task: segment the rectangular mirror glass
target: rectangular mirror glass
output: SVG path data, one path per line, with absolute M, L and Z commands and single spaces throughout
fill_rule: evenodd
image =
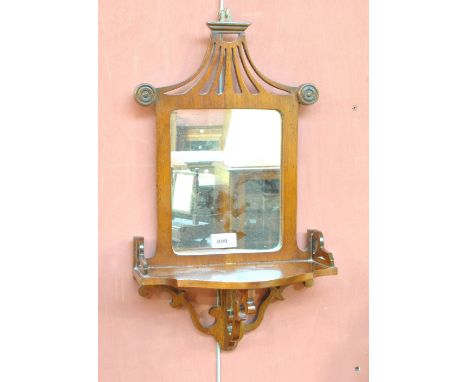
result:
M 278 251 L 281 247 L 281 152 L 282 122 L 280 112 L 273 110 L 239 109 L 197 109 L 172 111 L 170 119 L 172 186 L 172 242 L 174 253 L 181 255 L 197 255 Z

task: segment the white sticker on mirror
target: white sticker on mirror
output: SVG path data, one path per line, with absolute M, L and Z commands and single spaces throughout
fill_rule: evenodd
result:
M 211 234 L 211 247 L 214 248 L 236 248 L 237 246 L 237 237 L 236 233 L 223 233 L 219 234 Z

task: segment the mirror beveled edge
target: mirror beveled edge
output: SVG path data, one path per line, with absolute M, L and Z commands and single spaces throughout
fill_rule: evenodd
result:
M 281 179 L 281 114 L 275 110 L 257 109 L 180 109 L 171 113 L 172 223 L 172 243 L 174 252 L 179 256 L 239 253 L 268 252 L 279 251 L 282 245 L 281 238 L 281 205 L 280 201 Z

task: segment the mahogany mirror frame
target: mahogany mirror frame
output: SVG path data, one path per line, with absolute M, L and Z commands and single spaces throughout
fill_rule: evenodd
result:
M 144 255 L 144 238 L 134 237 L 134 253 L 133 276 L 140 286 L 139 293 L 148 298 L 155 288 L 163 288 L 173 296 L 171 304 L 175 307 L 186 306 L 197 329 L 215 337 L 223 350 L 233 350 L 244 333 L 258 327 L 268 304 L 276 299 L 282 299 L 281 292 L 286 286 L 299 282 L 311 287 L 314 277 L 337 274 L 332 254 L 324 249 L 323 236 L 319 230 L 308 230 L 308 248 L 301 250 L 297 244 L 297 157 L 299 104 L 310 105 L 318 100 L 318 92 L 314 85 L 308 83 L 297 87 L 283 85 L 269 79 L 260 72 L 253 63 L 246 44 L 245 31 L 250 24 L 229 21 L 207 22 L 212 33 L 206 53 L 198 70 L 186 80 L 175 85 L 156 88 L 146 83 L 136 86 L 134 98 L 140 105 L 154 107 L 156 118 L 157 239 L 155 256 L 147 259 Z M 172 245 L 171 173 L 171 160 L 170 117 L 172 112 L 181 109 L 248 109 L 275 110 L 279 112 L 282 120 L 281 179 L 281 249 L 271 252 L 231 253 L 207 255 L 176 255 Z M 192 305 L 185 296 L 184 288 L 205 288 L 218 290 L 218 301 L 209 313 L 216 318 L 214 325 L 206 327 L 200 323 Z M 253 297 L 256 289 L 267 288 L 266 292 L 256 305 Z M 226 40 L 225 35 L 236 35 L 235 40 Z M 276 270 L 274 278 L 267 275 L 270 270 Z

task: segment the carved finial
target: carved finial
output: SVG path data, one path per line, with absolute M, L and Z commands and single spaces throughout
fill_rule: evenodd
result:
M 154 104 L 156 97 L 156 92 L 153 86 L 149 84 L 145 83 L 139 85 L 135 88 L 134 95 L 135 100 L 141 105 L 144 106 L 149 106 L 153 104 Z
M 221 22 L 231 22 L 232 20 L 229 10 L 224 8 L 224 0 L 220 0 L 220 5 L 218 13 L 218 20 Z
M 232 21 L 232 17 L 230 13 L 229 9 L 220 9 L 218 12 L 218 17 L 220 22 L 230 22 Z
M 319 93 L 317 88 L 313 85 L 308 83 L 309 84 L 304 84 L 300 86 L 297 93 L 298 97 L 299 103 L 306 105 L 310 105 L 314 103 L 318 100 L 319 96 Z

